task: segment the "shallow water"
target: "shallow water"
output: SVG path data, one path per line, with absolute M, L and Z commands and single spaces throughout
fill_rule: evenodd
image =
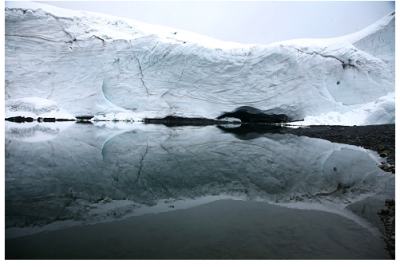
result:
M 114 258 L 217 259 L 221 258 L 252 259 L 345 259 L 390 258 L 378 230 L 381 225 L 374 209 L 384 204 L 384 198 L 394 197 L 394 174 L 384 172 L 377 167 L 378 160 L 376 153 L 357 147 L 333 143 L 323 140 L 280 134 L 267 128 L 249 129 L 227 129 L 215 126 L 197 127 L 170 127 L 137 123 L 99 123 L 93 124 L 63 123 L 19 124 L 6 122 L 6 151 L 5 168 L 6 258 Z
M 188 209 L 129 218 L 124 220 L 88 226 L 80 226 L 8 240 L 6 244 L 6 254 L 12 258 L 20 258 L 93 259 L 338 259 L 382 259 L 389 258 L 383 247 L 382 241 L 354 222 L 336 214 L 320 211 L 290 209 L 261 202 L 233 200 L 220 200 Z

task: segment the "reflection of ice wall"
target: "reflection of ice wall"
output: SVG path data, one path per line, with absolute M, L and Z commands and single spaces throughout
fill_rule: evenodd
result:
M 249 106 L 263 111 L 267 114 L 285 114 L 292 119 L 302 119 L 306 116 L 314 116 L 333 111 L 343 113 L 362 106 L 394 91 L 394 40 L 395 14 L 389 15 L 370 27 L 355 34 L 338 38 L 313 40 L 305 39 L 282 42 L 264 46 L 227 43 L 188 32 L 92 13 L 65 10 L 38 4 L 30 3 L 35 9 L 17 8 L 6 9 L 5 15 L 6 51 L 6 99 L 10 100 L 33 96 L 54 101 L 63 109 L 75 116 L 98 115 L 110 113 L 120 113 L 130 117 L 163 117 L 169 115 L 214 118 L 243 106 Z M 368 123 L 382 123 L 382 118 L 375 122 L 376 115 L 370 115 Z M 24 5 L 16 2 L 7 6 L 20 7 Z
M 251 199 L 262 199 L 270 202 L 317 201 L 323 199 L 336 203 L 352 203 L 365 196 L 376 194 L 394 194 L 394 175 L 380 170 L 375 161 L 364 149 L 352 146 L 331 143 L 327 141 L 280 134 L 264 134 L 252 140 L 242 140 L 215 127 L 187 127 L 169 128 L 162 125 L 147 125 L 134 123 L 112 129 L 106 124 L 98 126 L 75 124 L 59 132 L 54 139 L 31 143 L 22 136 L 24 142 L 6 136 L 5 172 L 6 182 L 6 227 L 35 224 L 45 225 L 55 221 L 69 219 L 92 222 L 134 214 L 138 207 L 157 205 L 166 201 L 175 201 L 212 196 L 227 196 Z
M 5 135 L 6 139 L 11 140 L 15 140 L 27 142 L 29 143 L 47 141 L 56 138 L 60 133 L 75 123 L 76 122 L 51 123 L 40 123 L 36 122 L 26 123 L 14 123 L 5 121 Z

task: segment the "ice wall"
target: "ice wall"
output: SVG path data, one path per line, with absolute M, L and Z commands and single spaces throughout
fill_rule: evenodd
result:
M 246 45 L 224 42 L 189 32 L 88 12 L 72 11 L 34 3 L 8 2 L 5 14 L 5 83 L 6 113 L 12 111 L 9 116 L 18 114 L 20 106 L 10 104 L 28 97 L 34 97 L 55 102 L 60 110 L 67 111 L 57 116 L 86 116 L 118 114 L 120 118 L 161 118 L 169 115 L 191 117 L 215 118 L 243 107 L 251 107 L 265 114 L 284 114 L 291 120 L 298 120 L 331 112 L 343 114 L 372 103 L 395 90 L 395 13 L 390 14 L 371 26 L 357 33 L 339 38 L 325 39 L 302 39 L 263 45 Z M 375 109 L 368 109 L 357 124 L 391 123 L 394 119 L 394 98 L 376 108 L 392 112 L 388 117 L 376 115 Z M 329 116 L 322 123 L 329 123 Z

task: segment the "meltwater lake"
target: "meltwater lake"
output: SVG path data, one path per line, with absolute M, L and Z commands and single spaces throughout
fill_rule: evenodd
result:
M 395 198 L 394 174 L 382 171 L 378 166 L 382 160 L 377 153 L 363 148 L 311 138 L 279 133 L 279 129 L 265 126 L 249 127 L 243 126 L 184 126 L 168 127 L 164 125 L 122 122 L 77 123 L 73 122 L 41 123 L 21 123 L 5 122 L 5 259 L 391 259 L 380 233 L 383 226 L 377 214 L 387 198 Z

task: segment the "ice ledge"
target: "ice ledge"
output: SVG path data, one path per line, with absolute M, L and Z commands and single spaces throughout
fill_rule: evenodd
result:
M 5 118 L 20 117 L 31 118 L 35 119 L 42 118 L 55 118 L 60 119 L 75 120 L 76 118 L 67 111 L 59 107 L 55 101 L 37 97 L 28 97 L 24 98 L 5 100 Z
M 341 113 L 333 111 L 315 116 L 306 116 L 303 121 L 292 122 L 291 125 L 361 125 L 384 124 L 390 124 L 395 123 L 395 92 L 391 92 L 375 101 L 368 103 L 345 113 Z M 37 97 L 28 97 L 24 98 L 8 100 L 5 103 L 5 118 L 31 118 L 38 121 L 42 118 L 53 118 L 56 120 L 77 120 L 82 119 L 80 116 L 75 117 L 63 109 L 54 101 Z M 262 111 L 251 107 L 240 107 L 231 112 L 227 112 L 216 118 L 219 122 L 221 120 L 232 123 L 238 123 L 242 122 L 247 123 L 270 123 L 289 122 L 290 120 L 286 115 L 282 114 L 266 114 Z M 146 121 L 150 123 L 157 121 L 170 121 L 172 117 L 176 123 L 179 119 L 179 117 L 168 116 L 163 119 L 157 119 L 142 117 L 132 111 L 111 113 L 96 115 L 88 115 L 86 120 L 97 121 L 132 121 L 139 122 Z M 213 118 L 204 118 L 203 121 L 217 121 Z M 191 119 L 189 118 L 180 118 L 183 122 Z

